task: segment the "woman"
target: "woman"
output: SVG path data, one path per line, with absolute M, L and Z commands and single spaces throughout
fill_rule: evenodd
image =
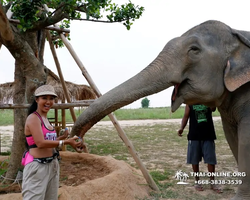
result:
M 65 140 L 58 140 L 56 132 L 50 123 L 47 118 L 47 114 L 53 105 L 54 101 L 57 96 L 55 92 L 53 87 L 49 85 L 43 85 L 36 89 L 35 94 L 35 100 L 31 106 L 29 110 L 28 116 L 26 120 L 25 127 L 25 133 L 26 139 L 28 146 L 28 151 L 25 157 L 27 157 L 23 173 L 22 194 L 24 200 L 32 200 L 36 199 L 43 200 L 43 199 L 50 200 L 58 200 L 59 176 L 59 165 L 57 157 L 59 156 L 55 148 L 57 147 L 61 148 L 64 144 L 71 145 L 75 149 L 81 147 L 81 142 L 76 142 L 76 138 L 72 138 Z M 67 138 L 67 135 L 63 136 Z

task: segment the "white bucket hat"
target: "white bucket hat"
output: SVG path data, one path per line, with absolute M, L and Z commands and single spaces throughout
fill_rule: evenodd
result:
M 51 95 L 57 97 L 57 93 L 56 95 L 54 88 L 50 85 L 43 85 L 41 86 L 36 89 L 34 94 L 36 97 L 44 95 Z

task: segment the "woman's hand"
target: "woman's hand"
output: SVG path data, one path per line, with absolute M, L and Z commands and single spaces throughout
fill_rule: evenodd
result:
M 76 137 L 70 138 L 64 141 L 64 144 L 68 144 L 74 148 L 75 149 L 81 145 L 81 141 L 77 141 L 78 139 L 77 135 Z
M 88 151 L 87 147 L 84 142 L 84 139 L 80 137 L 76 136 L 72 137 L 74 138 L 81 143 L 79 146 L 77 146 L 75 150 L 79 153 L 82 153 L 84 151 L 86 153 L 88 153 Z
M 82 153 L 84 151 L 86 153 L 88 153 L 88 150 L 86 145 L 84 144 L 83 139 L 78 137 L 79 136 L 75 136 L 72 138 L 70 138 L 64 141 L 64 144 L 68 144 L 74 148 L 78 153 Z
M 62 129 L 60 132 L 60 135 L 62 131 L 64 133 L 58 137 L 57 140 L 64 140 L 68 138 L 69 134 L 68 128 L 65 128 L 65 130 Z

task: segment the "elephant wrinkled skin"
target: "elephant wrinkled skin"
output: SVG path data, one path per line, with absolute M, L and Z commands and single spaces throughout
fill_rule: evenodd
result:
M 177 110 L 182 103 L 189 104 L 204 104 L 208 106 L 216 106 L 221 114 L 224 132 L 229 145 L 238 164 L 238 172 L 246 172 L 246 176 L 242 178 L 243 184 L 238 186 L 237 194 L 232 198 L 235 200 L 250 200 L 250 82 L 250 32 L 236 30 L 218 21 L 207 21 L 187 31 L 181 36 L 170 40 L 159 54 L 155 60 L 139 73 L 125 82 L 108 92 L 92 103 L 80 116 L 77 120 L 72 130 L 72 134 L 77 134 L 82 136 L 97 122 L 110 113 L 117 109 L 133 102 L 141 98 L 161 91 L 174 85 L 174 90 L 172 96 L 172 103 L 171 107 L 173 112 Z

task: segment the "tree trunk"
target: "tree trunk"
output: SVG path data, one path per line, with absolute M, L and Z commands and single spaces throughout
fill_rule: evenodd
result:
M 44 50 L 44 44 L 41 45 L 40 48 L 38 42 L 41 42 L 41 38 L 37 38 L 38 34 L 36 32 L 32 33 L 24 33 L 22 40 L 18 40 L 18 46 L 22 46 L 22 49 L 15 49 L 11 48 L 13 54 L 17 55 L 15 65 L 15 75 L 14 79 L 16 84 L 15 85 L 15 90 L 13 98 L 13 104 L 19 104 L 32 103 L 34 99 L 34 90 L 39 86 L 45 83 L 47 77 L 45 72 L 45 68 L 42 63 L 38 60 L 39 54 L 42 58 L 43 52 L 39 53 L 39 49 Z M 5 182 L 12 179 L 14 180 L 19 169 L 22 169 L 21 162 L 22 155 L 25 150 L 25 141 L 24 128 L 27 115 L 27 109 L 15 109 L 14 112 L 14 130 L 12 146 L 11 155 Z
M 24 127 L 25 121 L 27 114 L 27 109 L 14 109 L 14 129 L 12 145 L 11 154 L 10 160 L 7 173 L 6 175 L 7 179 L 6 181 L 9 182 L 14 182 L 10 180 L 14 180 L 18 171 L 18 170 L 22 168 L 21 163 L 22 153 L 24 152 L 25 148 L 25 142 Z M 13 103 L 23 103 L 25 98 L 25 80 L 23 74 L 22 67 L 22 63 L 20 63 L 16 62 L 15 73 L 15 79 L 16 85 L 19 87 L 15 87 L 15 90 L 13 98 Z

